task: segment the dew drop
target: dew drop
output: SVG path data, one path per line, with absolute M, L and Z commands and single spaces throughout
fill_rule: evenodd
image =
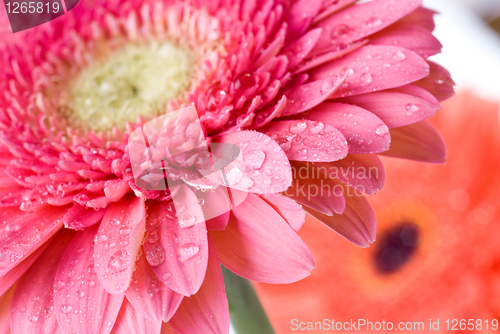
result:
M 350 31 L 351 30 L 350 27 L 344 24 L 339 24 L 341 25 L 338 25 L 332 29 L 331 36 L 332 39 L 336 39 L 345 37 Z
M 299 154 L 305 156 L 308 152 L 308 150 L 304 148 L 299 150 Z
M 307 128 L 307 123 L 304 121 L 297 120 L 299 121 L 295 121 L 290 124 L 289 129 L 292 133 L 298 134 L 304 132 Z
M 38 319 L 38 317 L 33 315 L 31 316 L 30 317 L 29 315 L 28 320 L 33 323 L 37 321 Z
M 174 201 L 171 203 L 173 203 L 176 213 L 177 216 L 183 213 L 186 209 L 186 207 L 184 203 L 178 201 Z
M 242 141 L 244 142 L 241 142 L 237 145 L 242 149 L 246 149 L 249 145 L 250 144 L 246 141 Z
M 392 59 L 397 61 L 401 61 L 405 59 L 406 59 L 406 55 L 401 51 L 397 50 L 399 51 L 397 51 L 393 54 Z
M 57 291 L 61 290 L 64 286 L 65 285 L 64 282 L 60 281 L 58 281 L 53 284 L 53 287 L 56 292 Z
M 165 250 L 161 245 L 157 245 L 147 250 L 145 254 L 148 262 L 151 266 L 157 266 L 164 262 L 166 254 L 165 255 Z
M 196 217 L 192 215 L 188 214 L 183 214 L 179 216 L 178 223 L 179 228 L 187 228 L 192 226 L 195 225 L 196 221 Z
M 244 160 L 245 166 L 249 167 L 255 170 L 257 170 L 261 168 L 265 160 L 266 156 L 266 155 L 263 151 L 259 150 L 253 150 L 244 155 Z
M 382 136 L 388 133 L 389 131 L 388 127 L 384 124 L 378 125 L 375 131 L 377 135 Z
M 291 142 L 292 144 L 297 145 L 301 143 L 303 139 L 299 136 L 297 136 L 293 138 Z
M 290 142 L 285 138 L 281 137 L 280 137 L 275 140 L 283 151 L 286 152 L 288 152 L 291 146 Z
M 205 200 L 201 198 L 199 198 L 197 202 L 198 205 L 204 205 L 205 204 Z
M 72 308 L 70 305 L 64 304 L 60 307 L 61 312 L 66 314 L 70 312 L 71 312 Z
M 108 263 L 108 267 L 114 272 L 116 273 L 121 272 L 129 268 L 130 264 L 130 258 L 128 252 L 124 251 L 125 250 L 122 250 L 115 252 L 110 258 Z
M 222 169 L 218 176 L 221 181 L 225 183 L 226 183 L 227 180 L 227 185 L 231 186 L 236 184 L 241 180 L 243 176 L 243 172 L 237 167 L 232 165 L 227 165 L 229 166 L 224 167 L 225 177 L 222 173 Z
M 318 122 L 313 122 L 310 127 L 309 130 L 309 132 L 314 134 L 319 133 L 323 130 L 325 126 L 324 123 Z
M 368 29 L 379 26 L 383 23 L 381 19 L 373 17 L 371 18 L 363 24 L 363 28 Z
M 119 230 L 119 234 L 125 236 L 130 234 L 131 230 L 132 229 L 124 227 Z
M 110 223 L 112 226 L 117 226 L 121 225 L 122 222 L 118 219 L 112 219 Z
M 77 290 L 75 293 L 75 296 L 79 298 L 84 298 L 86 294 L 85 295 L 85 291 L 81 290 Z
M 406 105 L 406 109 L 409 113 L 413 113 L 416 112 L 420 109 L 418 105 L 414 104 L 408 104 Z
M 183 262 L 193 257 L 197 254 L 198 254 L 200 249 L 199 248 L 198 246 L 192 244 L 190 245 L 185 245 L 179 249 L 179 255 L 178 259 Z
M 271 179 L 266 177 L 265 179 L 264 177 L 263 184 L 267 186 L 268 186 L 272 183 Z
M 323 80 L 320 87 L 320 94 L 323 95 L 331 93 L 331 92 L 335 85 L 335 81 L 333 77 L 328 77 L 324 79 Z
M 369 84 L 373 81 L 372 77 L 370 73 L 365 73 L 360 77 L 361 85 L 361 86 L 365 86 Z

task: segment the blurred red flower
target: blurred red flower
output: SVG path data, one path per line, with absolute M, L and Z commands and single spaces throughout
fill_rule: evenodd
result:
M 498 188 L 500 184 L 498 169 L 500 159 L 499 104 L 481 100 L 469 93 L 463 93 L 444 103 L 444 109 L 432 121 L 443 136 L 448 148 L 447 164 L 443 165 L 431 165 L 405 160 L 385 159 L 386 183 L 384 191 L 369 199 L 377 214 L 378 227 L 376 243 L 366 249 L 359 248 L 328 231 L 326 227 L 313 223 L 311 216 L 299 233 L 310 247 L 317 265 L 311 276 L 299 282 L 285 286 L 258 284 L 258 291 L 278 333 L 295 333 L 310 326 L 325 330 L 332 321 L 339 322 L 362 319 L 374 322 L 391 321 L 396 328 L 400 322 L 407 323 L 423 322 L 424 329 L 428 332 L 430 319 L 434 324 L 439 319 L 439 330 L 447 333 L 447 318 L 451 329 L 454 319 L 458 319 L 456 329 L 460 328 L 460 319 L 473 319 L 470 332 L 486 332 L 486 319 L 490 331 L 500 315 L 500 223 Z M 361 326 L 362 322 L 356 324 L 361 331 L 372 332 L 371 327 Z

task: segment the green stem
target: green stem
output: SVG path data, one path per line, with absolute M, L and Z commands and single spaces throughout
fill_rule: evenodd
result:
M 262 306 L 258 297 L 249 281 L 233 273 L 224 267 L 222 269 L 226 292 L 229 304 L 229 308 L 232 325 L 238 334 L 276 334 Z

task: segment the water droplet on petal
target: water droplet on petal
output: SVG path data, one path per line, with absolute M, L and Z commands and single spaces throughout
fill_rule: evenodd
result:
M 58 281 L 53 284 L 53 287 L 56 292 L 57 291 L 61 290 L 64 286 L 65 285 L 64 282 L 60 281 Z
M 198 198 L 197 204 L 200 205 L 204 205 L 205 204 L 205 200 L 201 198 L 199 200 Z
M 129 268 L 130 264 L 130 258 L 129 253 L 123 250 L 121 250 L 116 252 L 110 257 L 108 264 L 108 266 L 114 273 L 121 272 Z
M 260 169 L 265 161 L 266 155 L 263 151 L 259 150 L 253 150 L 244 155 L 244 160 L 245 166 L 249 167 L 255 170 Z
M 124 227 L 119 230 L 120 235 L 126 236 L 126 235 L 130 234 L 131 230 L 132 229 Z
M 363 24 L 363 28 L 367 29 L 379 26 L 382 24 L 382 19 L 373 17 L 371 18 Z
M 192 244 L 190 245 L 185 245 L 179 249 L 179 255 L 178 259 L 183 262 L 193 257 L 197 254 L 198 254 L 200 249 L 199 248 L 198 246 Z
M 392 57 L 394 61 L 395 60 L 397 61 L 401 61 L 405 59 L 406 59 L 406 55 L 401 51 L 400 52 L 399 50 L 395 52 Z
M 81 298 L 85 297 L 85 291 L 81 290 L 78 290 L 75 292 L 75 296 L 79 298 Z
M 360 77 L 361 85 L 361 86 L 365 86 L 369 84 L 373 81 L 372 77 L 370 73 L 365 73 Z
M 178 223 L 179 228 L 187 228 L 192 226 L 195 225 L 196 221 L 196 217 L 192 215 L 188 214 L 183 214 L 179 216 Z
M 323 123 L 319 122 L 313 122 L 310 127 L 309 130 L 310 133 L 318 133 L 322 131 L 324 131 L 323 130 L 325 126 Z
M 242 149 L 246 149 L 249 145 L 250 144 L 246 141 L 242 141 L 244 142 L 241 142 L 237 145 Z
M 388 133 L 389 131 L 388 127 L 384 124 L 378 125 L 375 131 L 377 135 L 382 136 Z
M 304 132 L 307 128 L 307 123 L 304 121 L 297 120 L 299 121 L 295 121 L 290 124 L 289 128 L 292 133 L 298 134 Z
M 218 177 L 220 181 L 229 186 L 235 185 L 236 184 L 241 180 L 243 176 L 243 172 L 237 167 L 233 165 L 229 165 L 225 167 L 218 173 Z M 222 171 L 224 171 L 225 175 L 223 174 Z
M 66 314 L 70 312 L 72 309 L 72 307 L 70 305 L 64 304 L 60 307 L 61 312 Z
M 304 148 L 302 149 L 300 149 L 299 152 L 300 155 L 306 155 L 308 152 L 308 150 Z
M 149 249 L 145 253 L 147 261 L 151 266 L 157 266 L 164 262 L 165 260 L 165 250 L 161 245 L 157 245 Z
M 285 138 L 281 137 L 280 137 L 275 140 L 283 151 L 286 152 L 288 152 L 291 146 L 290 142 Z
M 336 39 L 345 37 L 350 31 L 351 30 L 350 27 L 344 24 L 340 24 L 332 29 L 331 36 L 332 39 Z
M 406 110 L 410 113 L 416 112 L 420 109 L 418 105 L 411 103 L 412 104 L 407 104 L 406 106 Z

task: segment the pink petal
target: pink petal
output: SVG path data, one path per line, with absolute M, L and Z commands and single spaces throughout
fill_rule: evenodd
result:
M 298 237 L 296 233 L 278 213 L 262 199 L 251 193 L 242 204 L 233 210 L 229 223 L 225 231 L 219 232 L 209 232 L 219 255 L 222 264 L 232 271 L 245 278 L 268 283 L 289 283 L 297 281 L 309 275 L 309 271 L 315 266 L 309 250 L 303 241 Z
M 362 39 L 382 30 L 419 7 L 421 1 L 409 0 L 378 0 L 352 6 L 318 23 L 316 27 L 323 29 L 322 34 L 311 54 L 317 54 L 339 48 L 340 47 Z
M 143 199 L 130 194 L 119 202 L 113 203 L 109 206 L 99 226 L 99 230 L 95 242 L 95 262 L 97 275 L 103 287 L 110 293 L 120 293 L 125 291 L 129 286 L 134 266 L 135 260 L 145 233 L 145 205 Z
M 319 37 L 321 33 L 321 29 L 312 29 L 305 34 L 299 39 L 286 47 L 282 52 L 283 54 L 287 56 L 289 62 L 288 67 L 293 68 L 297 65 L 304 59 L 305 59 L 314 46 Z
M 337 12 L 352 4 L 358 0 L 333 0 L 331 4 L 325 1 L 323 7 L 324 9 L 314 18 L 313 23 L 314 24 L 315 24 Z M 327 4 L 326 6 L 324 5 Z
M 218 141 L 224 143 L 232 143 L 238 145 L 242 151 L 247 177 L 248 191 L 258 193 L 277 193 L 285 190 L 291 185 L 292 177 L 289 161 L 285 153 L 278 144 L 265 134 L 254 131 L 240 131 L 240 132 L 228 134 L 220 137 Z M 248 182 L 250 176 L 251 183 Z
M 2 240 L 2 254 L 9 257 L 2 263 L 2 269 L 0 272 L 0 279 L 11 270 L 48 241 L 63 225 L 63 217 L 68 207 L 55 207 L 47 205 L 43 205 L 35 213 L 26 213 L 16 208 L 3 208 L 0 212 L 0 223 L 1 221 L 0 233 Z
M 147 259 L 157 277 L 171 289 L 180 294 L 189 296 L 197 292 L 203 281 L 206 271 L 208 252 L 206 227 L 202 210 L 194 193 L 187 186 L 181 185 L 176 200 L 175 211 L 173 202 L 165 202 L 149 201 L 147 208 L 148 215 L 146 227 L 148 235 L 143 246 Z M 176 210 L 178 217 L 173 214 Z
M 65 227 L 69 229 L 80 230 L 86 228 L 95 224 L 101 221 L 104 216 L 106 209 L 94 210 L 96 209 L 89 209 L 75 203 L 67 212 L 63 219 Z
M 389 150 L 381 154 L 383 155 L 402 158 L 419 161 L 435 163 L 445 163 L 446 151 L 445 145 L 438 131 L 430 124 L 426 121 L 416 123 L 402 127 L 396 128 L 390 130 L 392 139 L 391 146 Z
M 324 103 L 307 113 L 307 119 L 331 125 L 338 129 L 345 137 L 349 146 L 349 154 L 357 154 L 376 153 L 388 150 L 391 139 L 388 128 L 381 119 L 368 111 L 353 105 L 341 103 Z
M 136 268 L 130 285 L 125 293 L 128 300 L 133 306 L 142 316 L 155 321 L 169 321 L 172 316 L 175 312 L 183 299 L 183 296 L 174 292 L 159 280 L 152 270 L 146 259 L 145 255 L 141 254 L 136 263 Z
M 314 57 L 302 63 L 292 74 L 295 75 L 316 67 L 325 63 L 330 62 L 334 60 L 342 57 L 362 47 L 369 42 L 365 39 L 364 41 L 356 42 L 349 45 L 342 49 L 338 50 L 331 51 Z
M 355 244 L 361 247 L 368 247 L 371 242 L 375 241 L 376 233 L 376 220 L 375 215 L 367 200 L 358 192 L 353 189 L 345 186 L 346 209 L 342 215 L 334 214 L 331 216 L 327 216 L 311 209 L 305 208 L 307 212 L 334 230 L 343 237 Z
M 261 195 L 262 198 L 276 211 L 282 216 L 295 231 L 299 231 L 303 224 L 305 220 L 305 213 L 301 206 L 295 201 L 281 195 L 270 194 L 268 195 Z
M 281 116 L 286 116 L 298 114 L 314 107 L 320 104 L 330 97 L 333 93 L 339 89 L 346 79 L 346 74 L 342 78 L 335 76 L 329 76 L 323 79 L 300 85 L 284 92 L 284 95 L 287 96 L 287 107 L 282 111 Z
M 303 205 L 330 216 L 335 212 L 339 214 L 344 213 L 346 202 L 338 183 L 331 178 L 325 178 L 321 170 L 315 168 L 315 163 L 303 162 L 297 162 L 293 161 L 292 166 L 294 173 L 294 181 L 291 186 L 282 194 Z
M 2 294 L 0 297 L 0 334 L 11 334 L 10 323 L 11 303 L 15 288 L 15 287 L 8 289 L 6 293 Z
M 425 60 L 415 53 L 406 49 L 393 46 L 379 45 L 368 45 L 357 50 L 333 62 L 327 63 L 316 68 L 310 71 L 310 80 L 320 80 L 333 75 L 344 76 L 347 72 L 348 76 L 344 84 L 329 97 L 336 98 L 363 94 L 402 86 L 423 78 L 429 74 L 429 66 Z
M 80 333 L 109 334 L 119 312 L 124 298 L 124 294 L 109 294 L 100 283 L 96 274 L 97 264 L 93 265 L 95 256 L 93 242 L 99 227 L 95 225 L 77 233 L 67 247 L 59 264 L 54 282 L 54 307 L 59 325 L 64 333 Z
M 129 192 L 131 191 L 131 190 L 128 184 L 128 180 L 116 180 L 106 182 L 104 190 L 105 196 L 113 202 L 117 202 L 118 201 Z
M 227 298 L 225 292 L 224 283 L 218 257 L 212 242 L 209 240 L 209 256 L 207 270 L 205 280 L 197 293 L 190 297 L 185 297 L 183 301 L 169 323 L 175 330 L 178 334 L 206 333 L 223 334 L 229 333 L 229 315 Z
M 423 89 L 414 85 L 403 86 L 405 87 L 412 86 L 411 90 L 402 91 L 401 87 L 393 90 L 383 91 L 343 98 L 339 101 L 352 104 L 368 110 L 377 116 L 390 128 L 398 127 L 422 121 L 434 115 L 434 112 L 441 109 L 439 102 L 433 96 Z
M 0 279 L 0 295 L 4 294 L 10 287 L 14 285 L 17 281 L 32 265 L 45 250 L 49 243 L 50 242 L 46 242 L 45 244 L 40 247 L 34 252 L 21 262 L 9 271 L 2 277 Z M 7 252 L 6 255 L 10 255 Z
M 288 36 L 287 36 L 290 40 L 294 40 L 298 37 L 303 35 L 307 30 L 314 18 L 315 18 L 321 7 L 323 0 L 300 0 L 293 2 L 287 17 L 286 21 L 288 25 Z
M 432 35 L 432 32 L 418 25 L 405 23 L 397 23 L 380 32 L 370 38 L 370 44 L 375 45 L 397 45 L 400 47 L 413 51 L 422 57 L 427 58 L 441 52 L 442 45 L 437 38 Z
M 36 262 L 17 283 L 16 288 L 12 302 L 12 310 L 18 310 L 11 313 L 11 330 L 13 334 L 20 333 L 32 333 L 47 334 L 60 333 L 59 326 L 54 311 L 53 290 L 53 286 L 58 266 L 64 251 L 74 236 L 74 232 L 69 230 L 62 230 L 55 238 Z
M 290 160 L 307 161 L 335 161 L 344 158 L 348 152 L 348 144 L 343 134 L 331 125 L 320 122 L 315 122 L 307 120 L 287 120 L 285 121 L 275 121 L 270 123 L 263 131 L 274 139 L 286 153 Z
M 446 69 L 439 65 L 429 60 L 428 62 L 430 69 L 430 74 L 423 79 L 415 83 L 417 85 L 425 89 L 437 98 L 438 101 L 443 101 L 449 98 L 454 95 L 454 91 L 453 87 L 455 84 L 451 77 L 450 73 Z
M 214 217 L 207 220 L 206 225 L 208 230 L 224 230 L 228 222 L 229 218 L 229 213 L 231 209 L 231 203 L 229 193 L 228 194 L 229 189 L 221 186 L 212 191 L 201 192 L 196 195 L 203 201 L 202 209 L 205 217 Z
M 253 129 L 258 128 L 266 125 L 274 119 L 280 116 L 287 104 L 287 99 L 285 95 L 283 95 L 276 105 L 273 106 L 265 109 L 259 112 L 255 118 Z
M 162 326 L 161 330 L 161 334 L 178 334 L 172 327 L 169 323 L 163 323 Z
M 162 321 L 160 320 L 155 321 L 144 318 L 140 312 L 126 300 L 124 300 L 120 311 L 117 318 L 113 331 L 116 334 L 160 334 L 161 331 Z
M 337 179 L 362 193 L 374 194 L 383 187 L 385 179 L 385 173 L 381 160 L 374 154 L 366 154 L 356 155 L 352 154 L 341 160 L 329 163 L 318 163 L 314 164 L 314 168 L 321 171 L 325 177 Z
M 434 16 L 436 13 L 435 11 L 422 7 L 420 7 L 408 15 L 404 17 L 397 22 L 401 23 L 405 23 L 414 24 L 422 27 L 432 32 L 435 28 Z

